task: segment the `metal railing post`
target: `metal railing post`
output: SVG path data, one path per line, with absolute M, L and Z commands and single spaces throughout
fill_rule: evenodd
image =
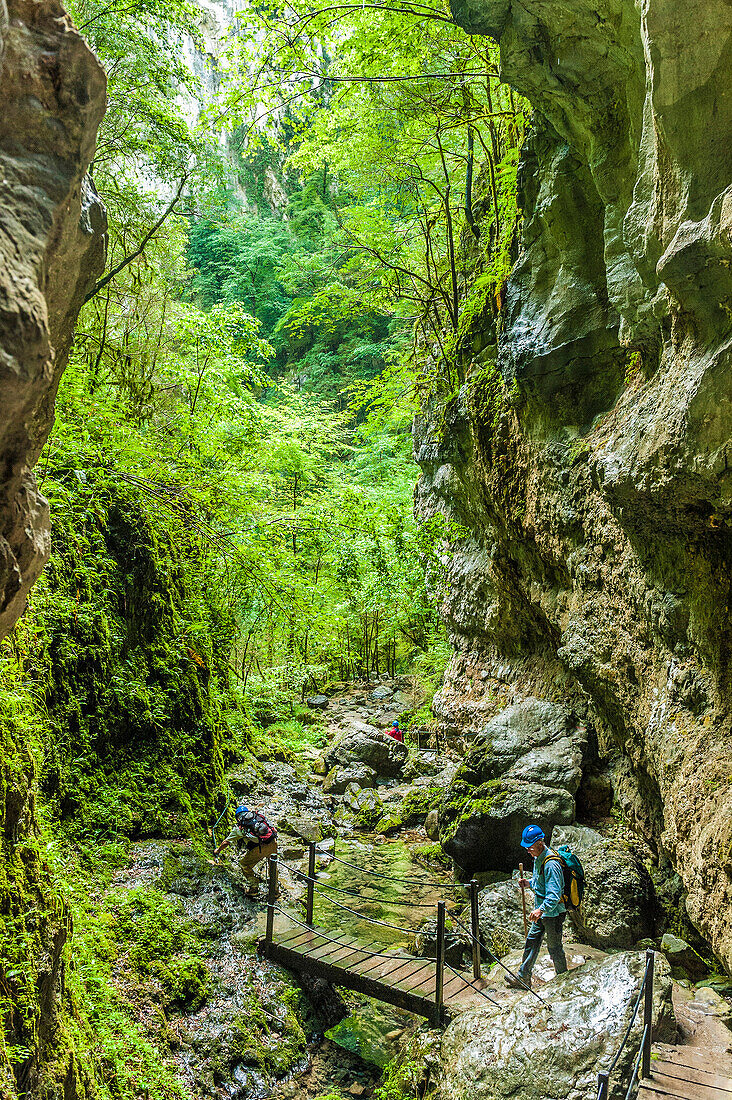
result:
M 277 894 L 278 866 L 278 860 L 277 855 L 273 855 L 268 858 L 268 893 L 265 940 L 268 943 L 272 943 L 273 937 L 275 902 Z
M 641 1078 L 648 1078 L 651 1073 L 652 1024 L 653 1014 L 654 959 L 654 950 L 646 950 L 645 988 L 644 1011 L 643 1023 L 644 1027 Z
M 597 1100 L 607 1100 L 609 1085 L 609 1073 L 605 1072 L 598 1072 L 598 1087 Z
M 481 966 L 479 932 L 478 895 L 478 880 L 472 879 L 469 886 L 470 892 L 472 945 L 473 977 L 476 979 L 481 979 Z
M 439 1027 L 443 1017 L 443 988 L 445 953 L 445 918 L 446 906 L 444 901 L 438 901 L 437 906 L 436 957 L 435 1004 L 435 1022 Z
M 306 924 L 312 927 L 313 921 L 314 901 L 315 868 L 316 848 L 315 843 L 309 843 L 309 850 L 308 873 L 307 889 L 306 912 Z

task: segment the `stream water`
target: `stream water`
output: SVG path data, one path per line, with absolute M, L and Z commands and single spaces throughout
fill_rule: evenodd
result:
M 424 921 L 436 917 L 436 906 L 439 899 L 453 900 L 456 891 L 450 888 L 451 876 L 424 867 L 411 858 L 409 845 L 400 838 L 376 843 L 354 838 L 338 840 L 334 859 L 325 861 L 317 876 L 314 922 L 320 927 L 378 949 L 410 948 L 413 934 Z

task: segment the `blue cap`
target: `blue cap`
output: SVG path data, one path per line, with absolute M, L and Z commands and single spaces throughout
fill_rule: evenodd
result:
M 392 724 L 392 727 L 399 727 L 399 724 L 398 720 L 394 720 Z
M 238 817 L 245 814 L 249 813 L 248 807 L 241 805 L 236 808 L 235 813 L 235 817 L 239 818 Z
M 545 839 L 545 835 L 542 829 L 536 825 L 528 825 L 523 831 L 521 842 L 521 846 L 527 849 L 531 847 L 536 841 Z

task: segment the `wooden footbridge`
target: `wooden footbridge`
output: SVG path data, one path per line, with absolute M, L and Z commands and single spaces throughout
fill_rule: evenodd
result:
M 415 957 L 403 951 L 384 951 L 377 942 L 361 943 L 315 926 L 313 921 L 315 894 L 327 891 L 328 902 L 375 925 L 410 934 L 419 932 L 370 917 L 332 898 L 330 890 L 366 899 L 351 891 L 316 882 L 316 845 L 310 844 L 308 875 L 289 865 L 288 870 L 307 884 L 304 920 L 299 919 L 276 904 L 278 892 L 278 856 L 270 857 L 266 933 L 259 945 L 260 954 L 295 971 L 306 972 L 430 1019 L 435 1024 L 442 1027 L 455 1012 L 479 1005 L 483 999 L 503 1008 L 486 990 L 487 984 L 481 974 L 481 953 L 488 956 L 516 980 L 516 976 L 481 942 L 478 920 L 478 886 L 474 879 L 469 885 L 432 883 L 428 885 L 469 891 L 471 926 L 470 930 L 452 916 L 453 923 L 466 936 L 472 947 L 472 975 L 456 970 L 445 962 L 445 900 L 436 902 L 436 958 Z M 597 1075 L 597 1100 L 608 1100 L 611 1093 L 639 1100 L 732 1100 L 732 1080 L 711 1068 L 699 1055 L 682 1047 L 652 1046 L 654 951 L 647 951 L 644 975 L 627 1028 L 609 1066 Z M 614 1081 L 622 1053 L 630 1041 L 638 1018 L 642 1023 L 642 1032 L 627 1090 Z M 406 887 L 427 885 L 416 880 L 399 880 L 372 871 L 379 878 L 401 881 Z M 549 1008 L 545 999 L 531 989 L 532 996 Z M 363 872 L 362 868 L 333 856 L 339 862 Z
M 276 904 L 278 881 L 278 856 L 270 857 L 266 934 L 259 946 L 260 954 L 291 969 L 309 973 L 345 988 L 349 988 L 442 1024 L 458 1010 L 476 1005 L 484 999 L 497 1003 L 484 989 L 478 933 L 478 884 L 474 881 L 467 887 L 471 900 L 473 959 L 472 978 L 445 962 L 446 901 L 436 903 L 436 954 L 434 958 L 415 957 L 403 951 L 386 951 L 372 941 L 365 944 L 315 926 L 313 922 L 315 895 L 326 890 L 329 903 L 375 925 L 399 931 L 410 936 L 417 934 L 420 929 L 406 928 L 369 917 L 334 899 L 329 891 L 360 896 L 347 890 L 318 885 L 315 868 L 316 846 L 312 843 L 309 847 L 308 875 L 288 865 L 288 870 L 307 883 L 305 920 L 301 921 Z M 377 876 L 400 882 L 406 887 L 426 885 L 416 880 L 395 880 L 385 874 Z M 439 888 L 451 887 L 464 892 L 462 884 L 433 884 Z

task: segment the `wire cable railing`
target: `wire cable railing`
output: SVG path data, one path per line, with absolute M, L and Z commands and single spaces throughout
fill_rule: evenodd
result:
M 643 977 L 631 1016 L 621 1042 L 608 1069 L 598 1073 L 598 1085 L 597 1100 L 607 1100 L 609 1089 L 609 1081 L 611 1074 L 615 1071 L 622 1053 L 628 1042 L 639 1011 L 642 1000 L 644 1005 L 643 1018 L 643 1029 L 638 1054 L 635 1060 L 630 1082 L 624 1100 L 630 1100 L 634 1088 L 638 1077 L 639 1069 L 641 1078 L 650 1077 L 652 1034 L 654 967 L 655 954 L 653 950 L 647 950 Z
M 401 878 L 373 870 L 343 859 L 334 854 L 328 853 L 329 857 L 339 863 L 361 872 L 367 875 L 400 883 L 403 885 L 410 885 L 443 889 L 465 889 L 465 885 L 461 883 L 451 883 L 429 882 L 422 880 L 405 878 Z
M 318 887 L 321 891 L 326 890 L 350 896 L 366 902 L 384 903 L 384 897 L 373 897 L 367 894 L 318 881 Z M 434 910 L 434 903 L 424 903 L 414 902 L 408 899 L 390 898 L 388 900 L 389 905 L 397 905 Z M 289 871 L 301 880 L 308 881 L 308 875 L 298 869 L 291 864 L 285 863 Z

